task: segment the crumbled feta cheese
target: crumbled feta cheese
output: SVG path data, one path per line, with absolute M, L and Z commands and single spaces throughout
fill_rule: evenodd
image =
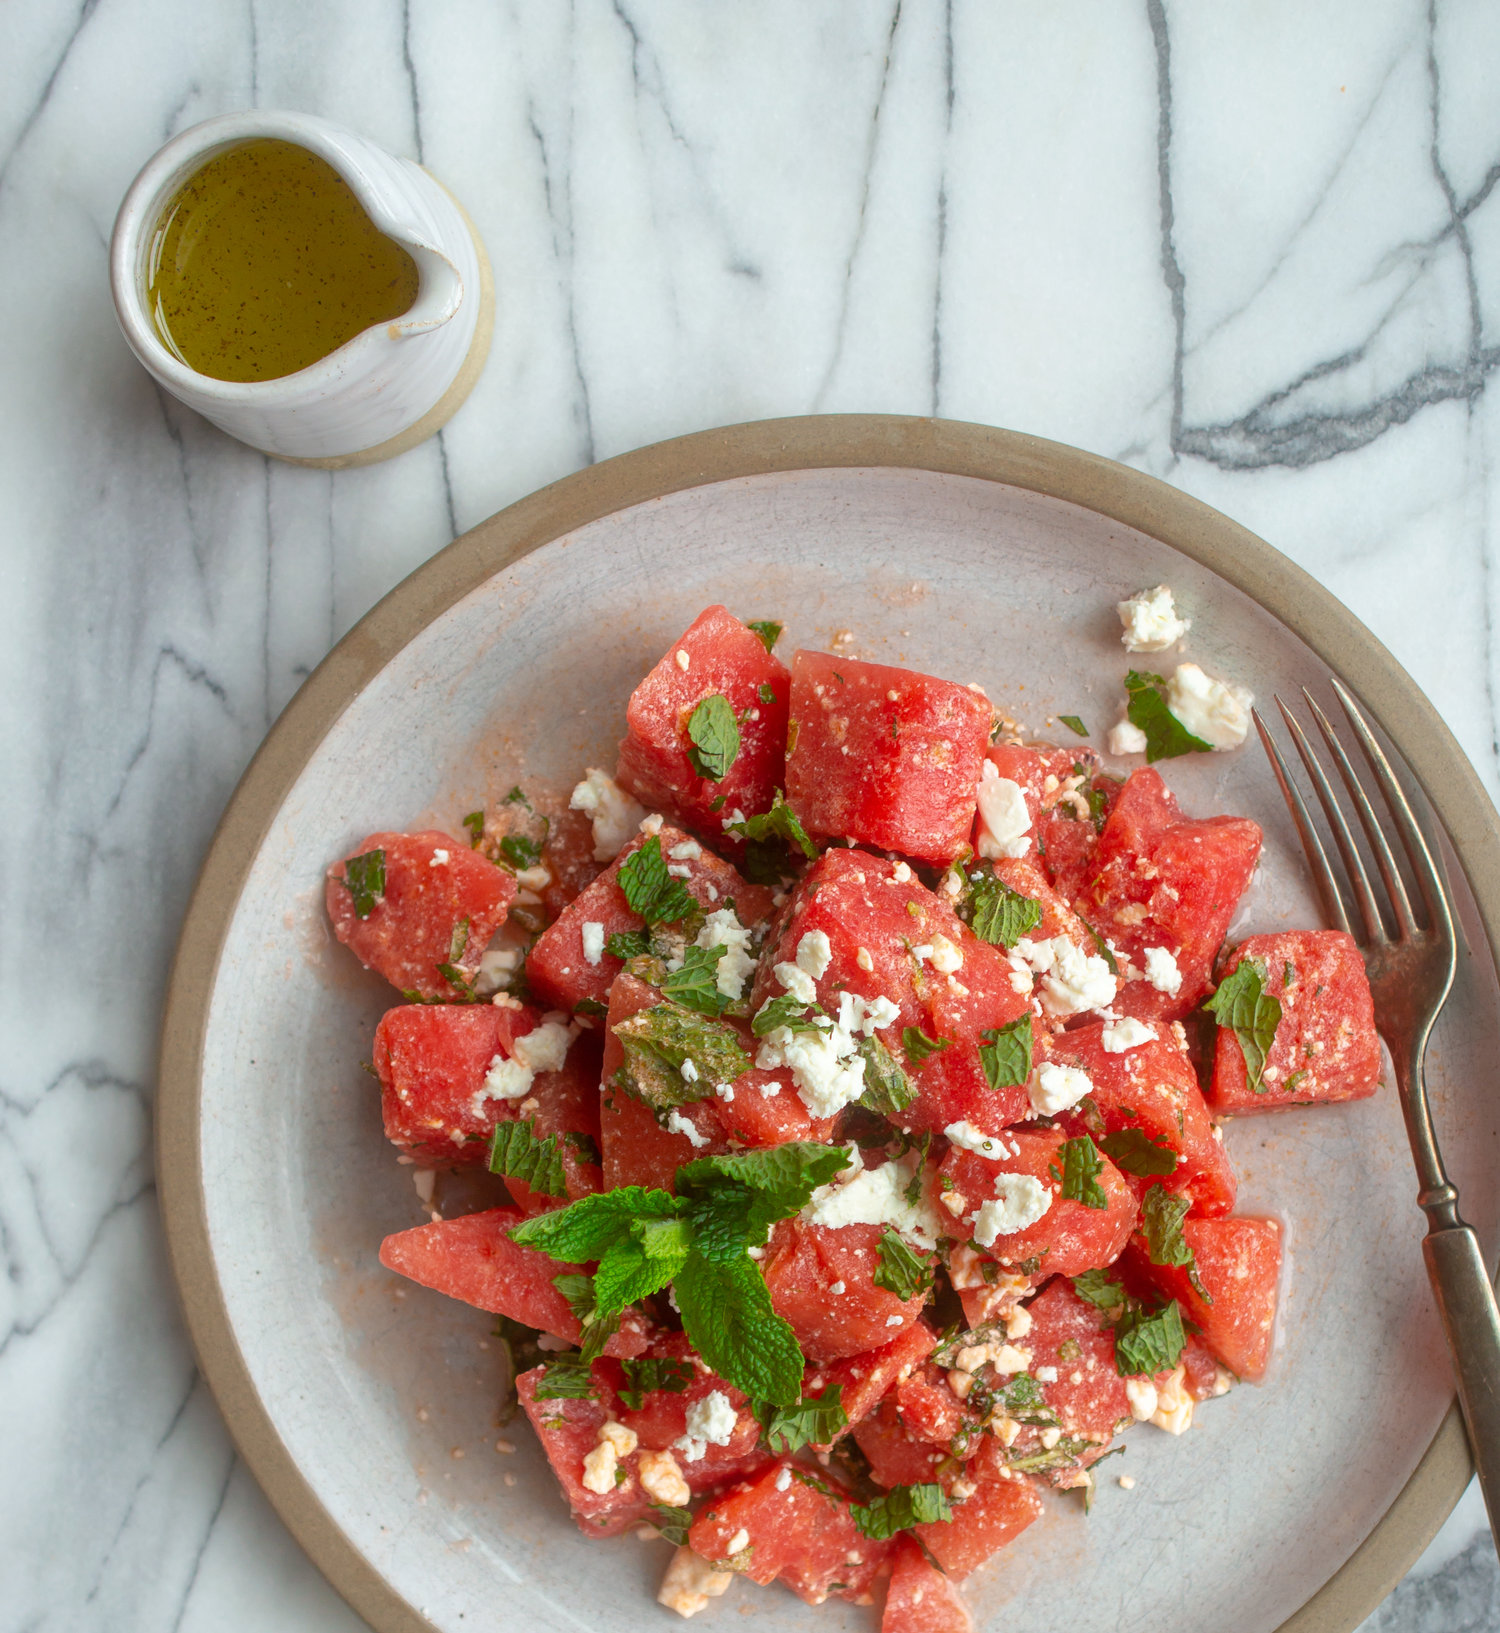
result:
M 592 820 L 595 861 L 612 861 L 637 829 L 646 814 L 644 808 L 626 794 L 606 772 L 592 767 L 586 770 L 585 779 L 572 790 L 569 808 L 585 812 Z
M 734 825 L 743 823 L 747 820 L 742 809 L 734 808 L 721 819 L 721 829 L 727 833 Z
M 671 859 L 679 861 L 698 860 L 703 854 L 701 845 L 697 841 L 688 839 L 670 848 L 667 854 Z
M 868 950 L 863 947 L 858 947 L 856 957 L 856 964 L 863 971 L 867 973 L 873 973 L 873 960 Z
M 895 864 L 892 876 L 895 882 L 903 884 L 911 881 L 912 875 L 909 865 L 903 861 Z
M 1174 1435 L 1181 1435 L 1192 1425 L 1195 1401 L 1185 1386 L 1185 1366 L 1179 1364 L 1163 1384 L 1158 1387 L 1156 1407 L 1150 1418 L 1152 1424 Z
M 675 655 L 675 661 L 680 670 L 685 672 L 689 669 L 691 660 L 690 654 L 684 649 L 678 649 Z
M 832 960 L 832 949 L 827 933 L 819 929 L 804 934 L 799 941 L 795 956 L 796 965 L 814 980 L 821 978 L 826 972 Z
M 1050 1015 L 1061 1017 L 1107 1006 L 1116 997 L 1117 981 L 1102 957 L 1085 953 L 1064 936 L 1052 940 L 1054 959 L 1041 984 L 1043 1005 Z
M 672 864 L 667 867 L 667 872 L 670 877 L 682 879 L 691 879 L 693 870 L 685 864 Z
M 1158 1401 L 1157 1390 L 1151 1378 L 1143 1376 L 1135 1376 L 1124 1379 L 1124 1386 L 1133 1419 L 1138 1422 L 1149 1421 L 1157 1409 Z
M 567 1017 L 558 1011 L 545 1016 L 541 1025 L 515 1040 L 512 1049 L 514 1060 L 532 1072 L 558 1071 L 563 1067 L 569 1047 L 578 1029 L 569 1023 Z
M 545 890 L 552 881 L 552 875 L 545 866 L 537 865 L 518 870 L 515 874 L 517 885 L 523 890 L 534 892 Z
M 585 961 L 592 966 L 599 966 L 605 949 L 605 927 L 601 921 L 585 921 L 581 928 L 582 951 Z
M 598 1441 L 608 1441 L 614 1448 L 619 1459 L 628 1456 L 638 1448 L 638 1436 L 635 1431 L 614 1420 L 607 1420 L 598 1430 Z
M 923 1197 L 914 1204 L 904 1194 L 916 1171 L 913 1157 L 866 1169 L 857 1146 L 850 1148 L 850 1164 L 834 1181 L 815 1190 L 800 1217 L 809 1223 L 832 1227 L 854 1224 L 887 1225 L 925 1250 L 933 1248 L 943 1231 L 936 1215 Z
M 1038 1382 L 1045 1384 L 1051 1384 L 1056 1382 L 1058 1377 L 1058 1369 L 1053 1366 L 1041 1366 L 1036 1368 L 1035 1376 Z
M 1180 990 L 1182 977 L 1175 957 L 1168 949 L 1157 947 L 1147 947 L 1144 952 L 1145 977 L 1148 983 L 1157 990 L 1169 996 L 1175 996 Z
M 779 962 L 773 968 L 773 975 L 783 988 L 801 1003 L 811 1005 L 816 1001 L 817 993 L 813 978 L 795 963 Z
M 699 1073 L 696 1065 L 690 1057 L 686 1057 L 679 1069 L 684 1081 L 691 1083 L 699 1080 Z
M 863 1094 L 865 1060 L 855 1052 L 853 1040 L 840 1028 L 797 1032 L 778 1026 L 765 1036 L 756 1055 L 756 1066 L 768 1072 L 784 1066 L 790 1068 L 799 1097 L 814 1116 L 832 1116 Z M 783 965 L 778 970 L 794 967 Z
M 1103 1028 L 1101 1034 L 1101 1044 L 1105 1052 L 1111 1054 L 1121 1054 L 1157 1039 L 1159 1034 L 1152 1028 L 1131 1016 L 1108 1022 Z
M 738 1423 L 738 1414 L 723 1391 L 715 1390 L 690 1406 L 686 1415 L 687 1436 L 720 1446 L 727 1445 Z
M 451 858 L 448 850 L 439 848 L 434 850 L 429 862 L 429 867 L 436 867 L 448 864 Z
M 641 1453 L 637 1468 L 637 1477 L 643 1490 L 657 1502 L 673 1507 L 686 1506 L 691 1496 L 691 1491 L 675 1458 L 670 1451 L 647 1451 Z
M 1032 1330 L 1034 1323 L 1032 1312 L 1024 1306 L 1016 1306 L 1005 1315 L 1005 1328 L 1007 1338 L 1013 1341 L 1026 1337 Z
M 721 1083 L 714 1084 L 714 1092 L 717 1097 L 726 1103 L 734 1102 L 735 1090 L 731 1083 Z
M 1169 587 L 1161 585 L 1149 590 L 1144 590 L 1116 605 L 1124 630 L 1122 641 L 1128 651 L 1135 653 L 1163 651 L 1177 643 L 1189 631 L 1190 623 L 1180 618 L 1175 607 L 1173 593 Z
M 929 957 L 934 969 L 943 974 L 955 973 L 963 965 L 963 954 L 959 947 L 943 934 L 935 933 L 932 940 Z
M 741 1527 L 731 1538 L 728 1547 L 728 1552 L 731 1557 L 741 1552 L 748 1546 L 750 1541 L 748 1531 Z
M 601 1440 L 583 1459 L 582 1485 L 588 1490 L 598 1495 L 611 1495 L 616 1489 L 615 1476 L 618 1462 L 616 1449 L 609 1440 Z
M 898 1327 L 903 1324 L 903 1318 L 900 1314 L 895 1314 L 886 1318 L 885 1324 L 887 1328 Z
M 1136 1484 L 1135 1478 L 1128 1474 L 1123 1474 L 1118 1477 L 1117 1482 L 1120 1488 L 1128 1491 L 1134 1489 Z
M 985 1135 L 966 1120 L 947 1125 L 943 1131 L 946 1138 L 954 1145 L 988 1158 L 1000 1159 L 1011 1154 L 1010 1149 L 1003 1139 Z
M 1123 719 L 1111 727 L 1107 735 L 1107 746 L 1110 755 L 1123 756 L 1145 753 L 1148 745 L 1147 737 L 1143 730 L 1127 719 Z
M 1041 1115 L 1054 1115 L 1072 1107 L 1093 1091 L 1093 1083 L 1082 1069 L 1051 1063 L 1041 1065 L 1028 1085 L 1028 1093 L 1034 1110 Z
M 1243 687 L 1229 686 L 1208 676 L 1196 664 L 1186 663 L 1177 666 L 1167 687 L 1166 700 L 1168 710 L 1188 731 L 1217 750 L 1233 749 L 1244 743 L 1251 725 L 1250 710 L 1254 700 L 1253 695 Z
M 1051 1189 L 1031 1175 L 1014 1173 L 1001 1173 L 994 1178 L 995 1199 L 984 1202 L 979 1208 L 975 1221 L 974 1241 L 981 1247 L 990 1248 L 999 1236 L 1012 1234 L 1036 1223 L 1047 1213 L 1053 1201 Z
M 650 837 L 658 836 L 664 824 L 664 817 L 659 813 L 653 812 L 644 817 L 639 826 L 639 831 Z
M 986 858 L 1018 858 L 1026 855 L 1030 849 L 1031 818 L 1021 789 L 1012 779 L 1001 778 L 993 763 L 985 760 L 976 793 L 980 823 L 977 845 L 979 856 Z
M 1039 1439 L 1043 1449 L 1049 1451 L 1053 1450 L 1061 1439 L 1062 1432 L 1060 1427 L 1052 1426 L 1041 1431 Z
M 846 1290 L 846 1284 L 840 1280 L 830 1285 L 829 1291 L 832 1295 L 837 1296 L 843 1295 Z
M 497 1053 L 492 1059 L 481 1087 L 472 1098 L 471 1104 L 475 1115 L 482 1115 L 484 1102 L 488 1100 L 514 1101 L 523 1099 L 530 1091 L 535 1073 L 516 1061 Z
M 666 1131 L 685 1136 L 695 1148 L 704 1148 L 709 1142 L 708 1136 L 700 1133 L 695 1124 L 683 1115 L 680 1110 L 674 1109 L 668 1114 L 665 1125 Z
M 664 1577 L 657 1596 L 658 1603 L 687 1619 L 706 1608 L 711 1598 L 722 1596 L 734 1579 L 734 1572 L 718 1569 L 685 1544 L 678 1547 Z
M 694 944 L 701 948 L 726 947 L 716 967 L 716 987 L 722 995 L 732 1000 L 738 1000 L 743 996 L 746 979 L 755 973 L 756 961 L 751 950 L 753 937 L 749 929 L 741 925 L 733 909 L 725 907 L 708 914 Z
M 775 1485 L 776 1490 L 784 1492 L 788 1490 L 792 1480 L 792 1472 L 789 1465 L 783 1465 L 776 1476 Z

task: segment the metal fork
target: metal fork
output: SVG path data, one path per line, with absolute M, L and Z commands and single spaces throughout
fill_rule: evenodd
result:
M 1494 1535 L 1500 1539 L 1500 1314 L 1474 1232 L 1459 1215 L 1457 1190 L 1447 1176 L 1431 1119 L 1422 1066 L 1432 1026 L 1452 986 L 1457 959 L 1453 909 L 1436 862 L 1393 769 L 1347 689 L 1334 678 L 1332 684 L 1375 779 L 1420 891 L 1426 923 L 1419 923 L 1397 864 L 1369 797 L 1331 723 L 1309 691 L 1302 692 L 1347 791 L 1385 887 L 1385 905 L 1396 931 L 1389 935 L 1369 875 L 1333 785 L 1300 723 L 1279 696 L 1275 700 L 1318 796 L 1346 871 L 1361 929 L 1353 928 L 1335 872 L 1300 794 L 1258 710 L 1253 719 L 1301 839 L 1330 925 L 1351 934 L 1360 947 L 1370 980 L 1377 1026 L 1394 1060 L 1401 1104 L 1420 1186 L 1418 1202 L 1429 1220 L 1423 1253 L 1451 1353 L 1461 1408 Z

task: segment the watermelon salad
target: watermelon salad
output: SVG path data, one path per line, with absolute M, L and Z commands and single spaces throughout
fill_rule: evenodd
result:
M 373 1037 L 385 1130 L 431 1205 L 438 1172 L 472 1171 L 482 1206 L 390 1235 L 379 1259 L 399 1275 L 494 1314 L 512 1361 L 511 1402 L 531 1420 L 575 1524 L 602 1540 L 630 1531 L 676 1544 L 659 1600 L 691 1616 L 740 1578 L 883 1607 L 885 1633 L 949 1633 L 972 1626 L 957 1586 L 1037 1519 L 1048 1491 L 1095 1492 L 1099 1464 L 1135 1424 L 1181 1435 L 1203 1403 L 1266 1372 L 1276 1318 L 1282 1222 L 1240 1214 L 1220 1119 L 1371 1095 L 1381 1064 L 1363 961 L 1347 935 L 1312 928 L 1224 942 L 1261 850 L 1261 830 L 1243 816 L 1185 814 L 1151 759 L 1209 750 L 1238 693 L 1201 721 L 1173 702 L 1208 678 L 1130 673 L 1118 740 L 1150 756 L 1123 777 L 1085 748 L 1026 741 L 979 688 L 825 652 L 775 656 L 780 627 L 709 607 L 630 696 L 615 772 L 594 768 L 550 814 L 521 788 L 447 832 L 373 833 L 328 870 L 326 904 L 337 938 L 402 994 Z M 1187 629 L 1156 590 L 1120 607 L 1132 651 L 1145 605 L 1173 641 Z

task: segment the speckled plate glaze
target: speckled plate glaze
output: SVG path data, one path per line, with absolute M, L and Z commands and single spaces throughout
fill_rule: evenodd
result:
M 522 776 L 564 785 L 587 762 L 610 765 L 631 685 L 705 603 L 787 622 L 783 651 L 848 634 L 846 651 L 981 684 L 1039 734 L 1055 713 L 1078 712 L 1100 737 L 1117 714 L 1126 666 L 1112 605 L 1119 595 L 1165 580 L 1194 622 L 1187 653 L 1266 698 L 1341 673 L 1369 705 L 1447 830 L 1467 940 L 1429 1073 L 1444 1149 L 1484 1243 L 1500 1235 L 1496 1118 L 1487 1087 L 1500 1031 L 1494 936 L 1500 917 L 1500 853 L 1493 811 L 1457 746 L 1414 684 L 1351 614 L 1260 539 L 1156 480 L 1078 451 L 985 427 L 882 417 L 828 417 L 740 426 L 646 449 L 572 476 L 480 525 L 401 584 L 327 658 L 275 726 L 227 810 L 183 928 L 165 1023 L 159 1125 L 161 1191 L 176 1272 L 200 1358 L 239 1447 L 292 1530 L 341 1592 L 380 1631 L 663 1627 L 653 1593 L 669 1552 L 660 1542 L 587 1542 L 572 1526 L 524 1422 L 511 1457 L 494 1451 L 499 1362 L 483 1313 L 396 1282 L 375 1261 L 382 1235 L 420 1220 L 409 1171 L 394 1164 L 361 1062 L 390 991 L 331 942 L 321 911 L 325 863 L 376 827 L 448 825 Z M 1245 1211 L 1276 1211 L 1290 1226 L 1283 1319 L 1269 1379 L 1207 1406 L 1184 1439 L 1136 1430 L 1086 1520 L 1076 1499 L 1050 1499 L 1044 1519 L 968 1584 L 980 1626 L 1152 1633 L 1345 1633 L 1368 1613 L 1420 1552 L 1462 1489 L 1469 1467 L 1419 1250 L 1421 1222 L 1394 1090 L 1356 1106 L 1243 1120 L 1228 1130 Z M 1165 767 L 1187 810 L 1245 812 L 1266 828 L 1266 856 L 1239 926 L 1247 930 L 1317 923 L 1295 839 L 1260 753 L 1254 747 Z M 778 1630 L 874 1629 L 877 1611 L 833 1603 L 817 1608 L 741 1582 L 706 1615 L 721 1624 L 749 1606 Z

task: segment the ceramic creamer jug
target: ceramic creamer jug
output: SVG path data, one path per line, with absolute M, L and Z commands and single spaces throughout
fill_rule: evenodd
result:
M 253 111 L 210 119 L 186 131 L 160 150 L 136 177 L 119 211 L 111 246 L 111 291 L 125 338 L 145 368 L 170 392 L 232 436 L 268 454 L 288 461 L 330 468 L 369 463 L 403 452 L 437 431 L 463 402 L 483 366 L 492 333 L 493 297 L 488 261 L 479 238 L 456 200 L 424 169 L 327 120 L 297 113 Z M 397 318 L 372 324 L 306 367 L 273 379 L 225 380 L 193 369 L 165 343 L 148 301 L 149 257 L 165 210 L 192 176 L 215 155 L 233 146 L 265 138 L 296 144 L 325 161 L 341 177 L 375 227 L 413 258 L 419 275 L 414 302 Z

